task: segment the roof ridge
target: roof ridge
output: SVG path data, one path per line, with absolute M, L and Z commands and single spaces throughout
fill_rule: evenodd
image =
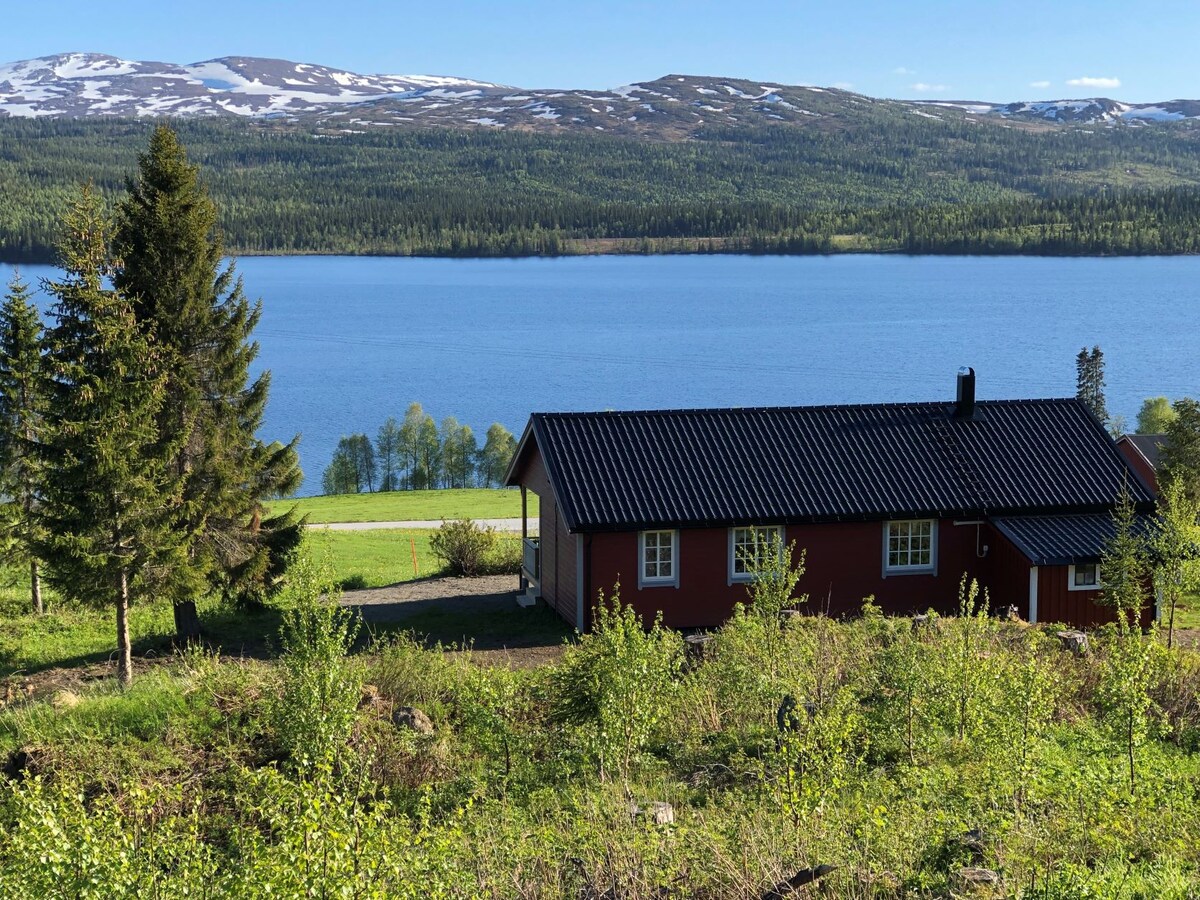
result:
M 815 411 L 836 410 L 909 409 L 927 409 L 931 407 L 950 407 L 956 402 L 952 399 L 941 400 L 819 404 L 783 406 L 678 407 L 651 409 L 552 411 L 532 412 L 532 416 L 561 418 L 584 417 L 613 417 L 647 415 L 685 415 L 702 413 Z M 977 400 L 976 405 L 988 407 L 1040 405 L 1082 402 L 1074 397 Z

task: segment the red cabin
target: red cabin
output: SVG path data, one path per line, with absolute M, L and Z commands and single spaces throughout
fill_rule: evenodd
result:
M 533 538 L 525 515 L 522 585 L 579 630 L 586 630 L 597 595 L 620 581 L 621 597 L 648 618 L 661 610 L 665 625 L 682 628 L 717 626 L 747 595 L 746 547 L 757 537 L 778 535 L 807 552 L 806 570 L 798 588 L 809 596 L 808 609 L 835 616 L 856 613 L 868 595 L 887 613 L 954 612 L 963 573 L 988 589 L 993 609 L 1012 605 L 1030 622 L 1061 622 L 1084 627 L 1113 620 L 1113 610 L 1098 604 L 1100 551 L 1113 530 L 1111 511 L 1122 486 L 1127 484 L 1145 528 L 1155 495 L 1086 406 L 1077 399 L 976 401 L 974 372 L 960 373 L 956 402 L 838 406 L 534 414 L 525 430 L 505 482 L 521 488 L 523 512 L 530 490 L 540 498 L 538 538 Z

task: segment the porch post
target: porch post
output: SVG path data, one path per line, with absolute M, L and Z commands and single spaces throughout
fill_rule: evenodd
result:
M 522 550 L 522 559 L 524 559 L 525 545 L 528 536 L 527 519 L 527 490 L 525 485 L 521 484 L 519 488 L 521 499 L 521 528 Z M 529 587 L 525 572 L 524 564 L 520 570 L 520 590 L 523 594 Z
M 1038 574 L 1039 570 L 1037 566 L 1030 567 L 1029 584 L 1029 603 L 1028 620 L 1030 624 L 1036 624 L 1038 621 Z

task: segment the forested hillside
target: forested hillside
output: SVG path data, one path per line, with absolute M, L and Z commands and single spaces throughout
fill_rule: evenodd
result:
M 714 127 L 696 139 L 670 142 L 602 135 L 382 128 L 365 133 L 315 132 L 298 127 L 204 121 L 178 122 L 182 139 L 204 170 L 220 207 L 229 249 L 235 253 L 334 253 L 473 255 L 688 251 L 815 252 L 882 249 L 920 252 L 1171 253 L 1198 251 L 1200 131 L 1190 126 L 1025 129 L 955 117 L 932 119 L 877 111 L 817 127 Z M 0 124 L 0 257 L 11 261 L 49 259 L 55 220 L 79 182 L 92 181 L 107 196 L 120 190 L 152 125 L 144 121 L 2 120 Z

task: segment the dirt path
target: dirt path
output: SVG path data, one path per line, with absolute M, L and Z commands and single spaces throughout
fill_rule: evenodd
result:
M 471 647 L 472 657 L 481 663 L 528 667 L 554 661 L 561 656 L 564 641 L 571 631 L 554 613 L 543 606 L 524 608 L 516 603 L 519 583 L 516 575 L 464 578 L 430 578 L 379 588 L 344 592 L 342 604 L 359 610 L 367 629 L 379 632 L 404 628 L 424 637 L 428 643 Z
M 471 612 L 494 608 L 498 604 L 516 604 L 515 598 L 519 588 L 519 578 L 514 575 L 500 575 L 457 578 L 431 577 L 384 587 L 344 592 L 343 605 L 360 607 L 364 621 L 394 621 L 434 608 L 448 608 L 463 612 Z

